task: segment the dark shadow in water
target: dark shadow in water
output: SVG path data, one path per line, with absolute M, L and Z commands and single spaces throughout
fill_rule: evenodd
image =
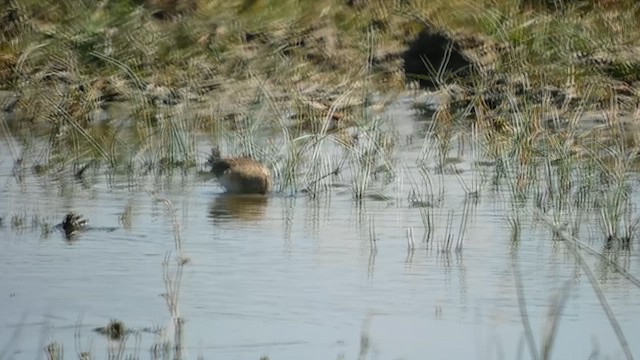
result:
M 223 221 L 231 219 L 238 219 L 244 221 L 254 221 L 262 219 L 265 215 L 269 197 L 262 195 L 236 194 L 221 194 L 212 200 L 209 206 L 209 218 L 213 221 Z

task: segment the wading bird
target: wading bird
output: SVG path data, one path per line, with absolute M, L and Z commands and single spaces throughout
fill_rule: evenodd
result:
M 272 181 L 271 174 L 268 168 L 256 160 L 246 157 L 240 157 L 222 158 L 218 147 L 214 147 L 208 161 L 212 168 L 212 172 L 217 178 L 221 185 L 230 193 L 253 194 L 265 194 L 271 191 L 272 187 Z

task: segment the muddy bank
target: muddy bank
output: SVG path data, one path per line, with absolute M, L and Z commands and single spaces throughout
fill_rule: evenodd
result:
M 275 22 L 258 24 L 230 22 L 225 16 L 201 20 L 204 9 L 194 2 L 146 1 L 138 12 L 126 13 L 122 27 L 104 26 L 91 33 L 81 29 L 71 37 L 66 36 L 62 13 L 44 14 L 30 8 L 6 7 L 1 14 L 8 21 L 1 30 L 3 42 L 12 46 L 0 59 L 0 77 L 6 93 L 0 94 L 2 117 L 12 129 L 51 129 L 55 131 L 70 124 L 84 128 L 107 125 L 120 128 L 140 123 L 155 124 L 168 117 L 184 119 L 206 128 L 223 123 L 233 130 L 235 122 L 258 104 L 269 107 L 271 122 L 281 123 L 283 119 L 322 118 L 336 112 L 344 113 L 363 104 L 381 106 L 367 102 L 373 93 L 393 97 L 416 85 L 431 92 L 444 105 L 457 110 L 485 108 L 489 111 L 499 111 L 516 103 L 546 106 L 549 113 L 581 106 L 597 111 L 614 102 L 625 114 L 633 114 L 638 100 L 638 48 L 631 44 L 568 52 L 559 76 L 533 66 L 527 68 L 526 47 L 517 36 L 518 27 L 507 24 L 496 34 L 488 35 L 470 26 L 466 29 L 452 22 L 430 20 L 428 16 L 409 16 L 412 7 L 394 10 L 408 11 L 404 16 L 391 12 L 384 17 L 365 2 L 348 2 L 333 14 L 336 18 L 321 16 L 298 23 Z M 43 37 L 53 40 L 35 49 L 21 48 L 22 42 Z M 101 19 L 109 19 L 123 9 L 97 8 L 93 15 Z M 259 4 L 246 3 L 238 17 L 261 12 Z M 144 46 L 126 39 L 128 29 L 134 36 L 149 40 Z M 529 15 L 526 5 L 516 16 L 529 16 L 544 21 L 546 15 Z M 586 72 L 596 80 L 583 81 Z M 166 35 L 163 41 L 156 40 L 159 34 Z M 573 68 L 577 75 L 565 74 Z M 143 25 L 129 29 L 132 23 Z

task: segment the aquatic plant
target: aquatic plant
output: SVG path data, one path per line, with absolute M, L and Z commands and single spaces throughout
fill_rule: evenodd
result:
M 63 345 L 59 343 L 55 342 L 53 342 L 49 344 L 44 349 L 48 360 L 60 360 L 64 359 L 64 352 Z

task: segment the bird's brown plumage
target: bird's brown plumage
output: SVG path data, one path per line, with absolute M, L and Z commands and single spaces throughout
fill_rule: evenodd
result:
M 272 187 L 272 180 L 270 170 L 259 162 L 253 159 L 246 157 L 242 157 L 222 158 L 218 149 L 214 148 L 208 162 L 212 166 L 212 171 L 224 188 L 231 193 L 260 194 L 265 194 L 271 191 Z

